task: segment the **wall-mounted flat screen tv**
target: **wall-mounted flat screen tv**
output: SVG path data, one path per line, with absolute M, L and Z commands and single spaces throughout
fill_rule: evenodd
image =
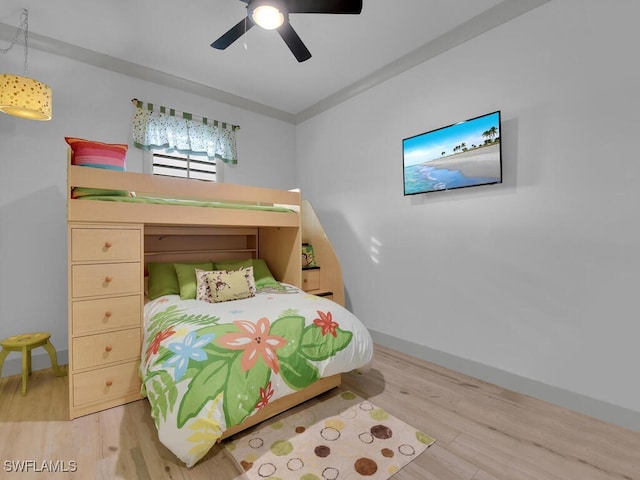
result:
M 501 121 L 500 110 L 451 125 L 410 137 L 403 140 L 404 195 L 410 195 L 498 183 L 502 183 Z

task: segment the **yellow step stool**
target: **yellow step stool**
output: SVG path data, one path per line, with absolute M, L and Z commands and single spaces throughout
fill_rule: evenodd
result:
M 32 374 L 31 355 L 31 350 L 38 347 L 43 347 L 49 354 L 53 370 L 57 376 L 64 376 L 67 374 L 60 369 L 57 363 L 57 357 L 55 349 L 50 341 L 50 333 L 45 332 L 30 333 L 17 335 L 6 338 L 0 341 L 0 345 L 2 349 L 0 352 L 0 376 L 1 374 L 3 365 L 6 358 L 11 351 L 17 351 L 22 352 L 22 379 L 21 396 L 26 395 L 27 377 Z

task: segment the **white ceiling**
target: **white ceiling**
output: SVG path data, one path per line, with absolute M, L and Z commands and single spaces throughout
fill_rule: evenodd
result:
M 544 3 L 549 0 L 364 0 L 361 15 L 294 14 L 290 18 L 290 22 L 313 55 L 309 61 L 298 63 L 278 34 L 255 27 L 224 51 L 212 49 L 209 45 L 246 15 L 246 4 L 238 0 L 3 0 L 0 5 L 0 48 L 5 48 L 14 35 L 23 7 L 29 10 L 29 43 L 31 47 L 70 57 L 133 75 L 181 85 L 186 89 L 295 123 L 308 117 L 362 90 Z

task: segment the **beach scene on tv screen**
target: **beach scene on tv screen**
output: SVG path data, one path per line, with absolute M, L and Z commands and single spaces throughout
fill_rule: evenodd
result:
M 404 180 L 405 195 L 496 183 L 501 182 L 500 135 L 500 120 L 499 111 L 463 122 L 419 135 L 403 140 Z

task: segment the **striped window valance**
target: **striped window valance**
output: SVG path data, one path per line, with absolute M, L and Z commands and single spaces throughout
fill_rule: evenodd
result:
M 133 140 L 136 147 L 147 150 L 154 148 L 165 148 L 183 153 L 200 154 L 205 154 L 210 158 L 215 158 L 231 164 L 237 164 L 236 131 L 241 127 L 203 117 L 197 117 L 191 114 L 133 99 L 132 102 L 135 106 L 135 113 L 133 119 Z

